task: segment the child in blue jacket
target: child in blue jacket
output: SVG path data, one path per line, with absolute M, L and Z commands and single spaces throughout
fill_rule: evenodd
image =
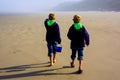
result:
M 71 63 L 71 67 L 75 67 L 75 63 L 74 63 L 76 56 L 76 52 L 78 52 L 78 58 L 79 64 L 78 73 L 82 73 L 83 69 L 82 68 L 83 52 L 85 45 L 85 43 L 88 47 L 90 40 L 89 39 L 89 35 L 87 31 L 84 26 L 80 23 L 81 17 L 82 16 L 77 15 L 76 14 L 73 18 L 74 23 L 70 28 L 67 35 L 68 37 L 71 41 L 71 47 L 72 53 L 71 57 L 72 61 Z
M 48 19 L 46 19 L 44 23 L 46 30 L 46 38 L 48 50 L 48 54 L 50 61 L 50 66 L 53 66 L 56 61 L 56 54 L 55 47 L 56 43 L 60 44 L 61 42 L 60 31 L 58 23 L 55 22 L 55 14 L 51 13 L 50 13 L 48 17 Z

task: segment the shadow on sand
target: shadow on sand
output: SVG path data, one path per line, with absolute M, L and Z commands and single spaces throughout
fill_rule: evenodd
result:
M 20 72 L 20 71 L 23 73 L 12 74 L 8 75 L 4 75 L 0 76 L 0 79 L 7 79 L 20 78 L 25 77 L 38 76 L 42 76 L 57 75 L 64 75 L 77 74 L 76 72 L 68 73 L 57 73 L 56 71 L 61 69 L 70 68 L 70 66 L 64 66 L 60 68 L 50 69 L 52 68 L 47 68 L 48 67 L 49 67 L 48 63 L 50 62 L 45 62 L 47 63 L 33 64 L 25 65 L 15 66 L 4 68 L 0 68 L 0 73 L 4 73 L 4 72 L 8 74 L 11 72 Z M 25 71 L 28 69 L 35 68 L 41 68 L 44 67 L 45 68 L 46 66 L 47 69 L 43 70 L 29 72 Z

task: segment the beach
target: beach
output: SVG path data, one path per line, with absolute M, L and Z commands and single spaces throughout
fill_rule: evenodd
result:
M 32 14 L 28 14 L 6 15 L 0 15 L 0 80 L 57 80 L 109 80 L 120 80 L 120 53 L 119 55 L 120 49 L 120 12 L 54 12 L 56 15 L 56 22 L 59 24 L 62 41 L 62 46 L 63 48 L 62 53 L 57 53 L 57 60 L 55 65 L 51 67 L 47 66 L 49 65 L 49 59 L 47 55 L 47 44 L 45 39 L 46 33 L 46 31 L 44 25 L 44 21 L 48 16 L 49 13 L 45 12 L 47 13 Z M 75 68 L 70 68 L 70 61 L 71 63 L 70 55 L 71 57 L 70 41 L 67 37 L 67 33 L 70 27 L 73 23 L 72 19 L 75 14 L 81 15 L 82 17 L 81 23 L 84 25 L 89 33 L 90 37 L 90 45 L 85 47 L 84 52 L 83 69 L 83 73 L 81 74 L 75 74 L 78 69 L 78 62 L 76 58 L 75 64 Z

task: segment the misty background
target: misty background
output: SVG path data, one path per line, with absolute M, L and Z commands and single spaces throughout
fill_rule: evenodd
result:
M 82 0 L 0 0 L 0 13 L 23 13 L 36 12 L 51 11 L 52 11 L 52 8 L 54 8 L 58 5 L 64 3 L 68 3 L 72 1 L 73 2 L 80 1 Z
M 74 2 L 64 3 L 59 5 L 54 8 L 54 10 L 59 11 L 120 11 L 120 0 L 81 0 L 83 1 Z
M 120 0 L 0 0 L 0 13 L 36 13 L 50 11 L 120 11 Z

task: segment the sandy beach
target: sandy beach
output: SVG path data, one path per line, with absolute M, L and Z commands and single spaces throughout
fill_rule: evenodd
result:
M 62 53 L 57 53 L 57 61 L 55 65 L 51 67 L 48 67 L 49 63 L 49 59 L 47 55 L 47 47 L 46 43 L 45 38 L 46 31 L 44 25 L 44 21 L 47 17 L 49 13 L 32 14 L 18 15 L 0 15 L 0 80 L 120 80 L 120 27 L 120 12 L 55 12 L 56 16 L 56 20 L 60 27 L 62 42 L 63 49 Z M 90 44 L 89 46 L 85 48 L 84 53 L 83 70 L 85 71 L 81 74 L 76 74 L 76 72 L 78 68 L 78 62 L 76 58 L 76 67 L 74 68 L 70 68 L 70 64 L 71 60 L 70 57 L 71 53 L 70 46 L 70 42 L 67 37 L 67 33 L 69 28 L 73 23 L 72 19 L 74 14 L 78 14 L 82 16 L 82 18 L 81 22 L 86 28 L 90 35 Z

